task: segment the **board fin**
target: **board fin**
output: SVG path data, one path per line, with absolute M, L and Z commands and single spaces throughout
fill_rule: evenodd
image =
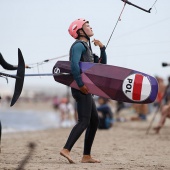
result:
M 22 91 L 24 81 L 25 69 L 25 64 L 23 56 L 21 51 L 18 47 L 18 65 L 17 74 L 16 76 L 20 78 L 16 78 L 15 87 L 14 93 L 12 98 L 10 106 L 13 106 L 15 104 L 19 97 Z

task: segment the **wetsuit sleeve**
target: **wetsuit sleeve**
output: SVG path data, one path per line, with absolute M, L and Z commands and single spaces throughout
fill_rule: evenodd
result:
M 0 52 L 0 64 L 4 69 L 11 70 L 17 70 L 18 67 L 10 64 L 6 62 Z
M 95 54 L 93 54 L 94 59 L 94 63 L 99 63 L 99 57 Z
M 100 49 L 100 58 L 95 54 L 93 54 L 94 58 L 94 62 L 97 63 L 107 64 L 107 56 L 105 50 L 106 49 L 105 46 L 101 48 Z
M 80 70 L 79 63 L 81 59 L 82 54 L 86 51 L 86 49 L 82 43 L 77 43 L 72 47 L 71 52 L 71 72 L 73 75 L 74 79 L 79 87 L 82 87 L 84 84 L 82 80 Z
M 107 56 L 105 51 L 106 47 L 105 46 L 101 48 L 100 49 L 100 60 L 101 58 L 100 63 L 104 64 L 107 64 Z

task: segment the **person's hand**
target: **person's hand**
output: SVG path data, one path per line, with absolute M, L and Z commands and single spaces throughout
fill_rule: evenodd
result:
M 32 68 L 27 65 L 25 65 L 25 68 Z
M 104 45 L 98 40 L 95 39 L 91 42 L 93 42 L 95 46 L 99 46 L 101 49 Z
M 80 86 L 80 91 L 85 94 L 88 94 L 89 91 L 87 87 L 85 85 L 81 87 Z

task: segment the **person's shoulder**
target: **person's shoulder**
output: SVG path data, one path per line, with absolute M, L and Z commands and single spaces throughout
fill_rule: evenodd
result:
M 75 51 L 76 49 L 79 50 L 84 50 L 82 51 L 86 50 L 85 46 L 84 46 L 82 41 L 75 41 L 77 42 L 73 43 L 72 47 Z
M 103 108 L 107 109 L 111 109 L 110 108 L 108 104 L 104 104 L 103 107 Z

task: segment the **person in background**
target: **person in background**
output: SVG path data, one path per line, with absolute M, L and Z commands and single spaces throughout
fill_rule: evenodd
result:
M 62 98 L 59 105 L 59 110 L 61 113 L 61 127 L 73 127 L 71 126 L 75 125 L 74 111 L 74 107 L 73 106 L 69 101 L 67 98 Z
M 59 102 L 60 104 L 59 99 L 56 95 L 54 98 L 53 96 L 53 108 L 57 110 L 59 107 Z
M 158 134 L 163 126 L 164 126 L 165 123 L 167 118 L 170 118 L 170 99 L 167 104 L 162 107 L 161 113 L 161 117 L 159 121 L 158 126 L 154 128 L 155 133 Z
M 131 120 L 134 121 L 143 120 L 143 121 L 147 120 L 148 108 L 148 104 L 133 104 L 133 106 L 137 115 L 138 116 L 132 117 L 131 116 Z
M 125 109 L 125 103 L 121 101 L 117 101 L 116 104 L 116 109 L 115 114 L 116 118 L 115 118 L 117 122 L 123 122 L 127 120 L 125 118 L 120 116 L 120 112 L 124 109 Z
M 167 84 L 164 96 L 165 100 L 165 104 L 167 104 L 169 102 L 170 98 L 170 75 L 168 78 L 168 84 Z
M 155 133 L 157 134 L 159 133 L 161 129 L 164 125 L 166 121 L 166 118 L 170 118 L 170 77 L 168 77 L 168 84 L 165 91 L 164 98 L 164 102 L 161 102 L 166 104 L 162 104 L 161 109 L 161 116 L 157 126 L 154 128 Z
M 156 76 L 156 80 L 157 78 L 159 88 L 158 89 L 158 94 L 156 99 L 154 103 L 154 106 L 159 107 L 160 107 L 162 100 L 163 99 L 166 87 L 165 83 L 164 82 L 163 78 Z
M 113 120 L 114 122 L 113 115 L 113 114 L 109 105 L 108 106 L 108 102 L 109 100 L 105 98 L 101 97 L 98 98 L 99 107 L 97 107 L 97 109 L 99 116 L 99 124 L 98 128 L 101 129 L 108 129 L 112 127 L 113 125 Z

